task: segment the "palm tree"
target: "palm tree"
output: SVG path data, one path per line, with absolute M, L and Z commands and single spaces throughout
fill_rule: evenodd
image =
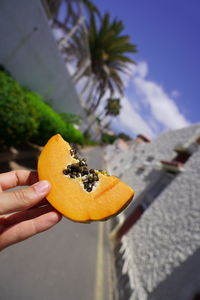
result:
M 80 4 L 82 3 L 86 9 L 89 15 L 91 14 L 95 14 L 99 16 L 100 17 L 101 16 L 100 12 L 96 6 L 89 0 L 43 0 L 44 5 L 48 11 L 48 14 L 50 18 L 54 20 L 54 21 L 59 19 L 59 11 L 62 4 L 64 4 L 67 6 L 65 18 L 64 23 L 68 25 L 67 18 L 70 18 L 74 13 L 76 11 L 80 12 Z M 76 7 L 76 9 L 73 8 L 74 4 Z
M 117 19 L 111 19 L 110 14 L 106 13 L 102 16 L 94 4 L 89 0 L 83 0 L 79 1 L 71 0 L 46 0 L 52 13 L 54 26 L 58 27 L 67 34 L 63 41 L 62 39 L 59 41 L 63 54 L 67 61 L 76 65 L 76 70 L 72 77 L 75 83 L 81 83 L 83 76 L 86 80 L 85 84 L 82 88 L 82 95 L 85 100 L 85 105 L 87 109 L 87 115 L 94 114 L 102 100 L 105 101 L 105 96 L 108 92 L 108 97 L 111 98 L 116 94 L 123 95 L 124 85 L 122 74 L 127 74 L 129 69 L 128 64 L 135 64 L 134 60 L 127 55 L 132 54 L 137 52 L 136 45 L 131 43 L 129 36 L 123 34 L 124 27 L 123 22 Z M 65 3 L 66 9 L 65 18 L 59 19 L 59 8 L 61 3 Z M 80 23 L 82 12 L 80 2 L 87 8 L 87 18 L 84 18 L 84 22 Z
M 100 20 L 100 13 L 97 7 L 89 0 L 43 0 L 45 5 L 48 16 L 52 23 L 52 29 L 59 29 L 62 33 L 61 38 L 57 40 L 59 49 L 62 53 L 64 58 L 67 63 L 76 63 L 76 70 L 72 76 L 73 81 L 76 83 L 84 76 L 86 75 L 91 77 L 90 60 L 90 53 L 88 41 L 88 32 L 86 26 L 86 17 L 83 12 L 83 8 L 86 9 L 88 19 L 92 15 L 97 16 Z
M 94 15 L 91 15 L 89 23 L 87 23 L 88 34 L 89 42 L 89 46 L 91 58 L 91 65 L 92 73 L 94 76 L 96 84 L 95 89 L 96 99 L 92 103 L 89 110 L 90 113 L 94 112 L 97 108 L 101 100 L 108 90 L 111 98 L 117 91 L 121 95 L 123 94 L 124 84 L 121 75 L 123 73 L 127 74 L 128 64 L 133 64 L 135 63 L 131 58 L 127 56 L 127 53 L 136 53 L 137 50 L 135 45 L 129 42 L 130 38 L 126 35 L 122 35 L 124 28 L 122 21 L 116 19 L 112 20 L 110 18 L 110 14 L 106 13 L 102 18 L 102 22 L 98 26 L 95 20 Z
M 107 104 L 105 108 L 105 113 L 106 111 L 105 115 L 107 116 L 108 115 L 116 117 L 116 116 L 120 114 L 120 111 L 122 107 L 120 103 L 120 99 L 118 98 L 110 98 L 108 99 L 107 100 Z
M 122 107 L 119 98 L 109 98 L 107 99 L 107 103 L 106 105 L 101 112 L 102 113 L 99 113 L 89 125 L 86 131 L 86 132 L 90 131 L 91 127 L 96 123 L 101 127 L 101 130 L 106 129 L 108 129 L 111 123 L 111 119 L 109 117 L 107 120 L 107 117 L 112 116 L 110 117 L 115 117 L 119 115 Z

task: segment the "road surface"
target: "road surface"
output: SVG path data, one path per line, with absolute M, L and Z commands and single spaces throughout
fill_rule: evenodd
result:
M 105 300 L 109 299 L 109 283 L 108 244 L 105 233 L 106 222 L 102 223 L 82 224 L 74 223 L 64 218 L 61 222 L 52 229 L 23 242 L 10 247 L 1 252 L 0 257 L 0 300 L 63 300 Z M 102 168 L 103 160 L 101 148 L 84 150 L 84 157 L 87 157 L 91 167 L 96 168 Z

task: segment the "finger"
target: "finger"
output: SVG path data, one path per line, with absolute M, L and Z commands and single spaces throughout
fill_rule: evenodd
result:
M 8 228 L 9 227 L 21 222 L 28 220 L 33 219 L 39 216 L 55 210 L 50 204 L 45 206 L 35 208 L 35 207 L 25 211 L 12 214 L 8 216 L 1 218 L 0 219 L 0 231 L 2 232 Z
M 62 217 L 58 212 L 54 211 L 53 212 L 49 212 L 45 214 L 30 220 L 25 221 L 15 225 L 9 228 L 2 233 L 0 237 L 0 250 L 2 250 L 7 247 L 13 244 L 24 240 L 36 234 L 44 231 L 50 228 L 60 221 Z
M 5 173 L 0 174 L 0 184 L 1 190 L 4 190 L 12 188 L 17 186 L 30 185 L 31 185 L 38 181 L 38 176 L 36 171 L 20 170 L 16 171 L 13 171 Z
M 40 202 L 33 206 L 34 207 L 39 207 L 47 205 L 49 205 L 49 203 L 47 199 L 45 198 L 40 201 Z
M 50 190 L 50 186 L 49 182 L 44 180 L 45 181 L 40 181 L 31 186 L 24 189 L 21 189 L 10 192 L 4 192 L 0 193 L 0 215 L 6 214 L 8 213 L 15 212 L 28 209 L 36 205 L 47 195 Z

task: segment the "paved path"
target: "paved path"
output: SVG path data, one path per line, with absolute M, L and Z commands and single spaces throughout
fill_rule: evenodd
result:
M 105 243 L 105 229 L 106 223 L 100 223 L 84 224 L 74 223 L 64 218 L 57 226 L 50 230 L 21 243 L 15 245 L 1 252 L 0 257 L 0 300 L 63 300 L 105 300 L 109 299 L 108 276 L 108 265 L 106 261 L 106 271 L 104 261 L 108 259 L 108 242 Z M 84 151 L 84 157 L 88 157 L 88 161 L 91 167 L 102 168 L 102 150 L 100 149 Z

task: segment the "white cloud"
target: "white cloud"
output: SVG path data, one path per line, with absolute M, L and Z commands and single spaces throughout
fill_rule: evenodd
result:
M 120 75 L 121 77 L 125 88 L 127 88 L 133 75 L 134 74 L 136 65 L 134 65 L 136 64 L 126 63 L 126 73 L 122 73 L 121 71 Z
M 144 134 L 151 138 L 155 137 L 165 130 L 182 128 L 189 125 L 189 122 L 180 111 L 174 99 L 180 96 L 180 92 L 174 89 L 169 95 L 157 82 L 149 80 L 148 75 L 149 72 L 147 63 L 143 61 L 132 67 L 130 76 L 125 77 L 127 91 L 126 96 L 122 98 L 116 93 L 115 97 L 121 98 L 122 109 L 120 114 L 117 118 L 113 118 L 112 124 L 112 128 L 119 132 L 126 132 L 131 135 L 138 134 Z M 88 79 L 86 77 L 81 79 L 77 87 L 78 93 L 82 89 Z M 106 101 L 109 96 L 109 92 L 108 91 L 102 100 L 98 110 L 100 112 L 102 111 Z M 69 73 L 74 73 L 74 65 L 68 65 Z
M 119 117 L 115 118 L 112 123 L 113 127 L 119 132 L 128 131 L 129 134 L 133 133 L 138 134 L 142 133 L 150 137 L 154 137 L 155 135 L 154 133 L 148 124 L 134 108 L 131 104 L 130 100 L 126 97 L 121 98 L 122 107 L 121 112 Z
M 140 62 L 136 65 L 133 67 L 132 72 L 133 70 L 132 76 L 133 78 L 137 77 L 141 78 L 145 78 L 147 76 L 148 72 L 148 66 L 146 62 L 142 61 Z
M 152 116 L 167 129 L 176 129 L 190 125 L 189 123 L 179 109 L 172 97 L 165 92 L 162 86 L 155 82 L 151 81 L 146 78 L 148 74 L 148 68 L 146 63 L 142 62 L 138 67 L 138 71 L 133 78 L 133 83 L 135 88 L 138 95 L 145 104 L 149 106 Z M 176 93 L 177 95 L 177 90 Z
M 152 138 L 161 133 L 162 131 L 172 129 L 178 129 L 190 125 L 190 123 L 181 112 L 174 99 L 180 96 L 179 90 L 173 90 L 169 95 L 161 85 L 154 81 L 148 80 L 148 64 L 143 61 L 132 68 L 132 77 L 128 85 L 127 97 L 122 98 L 121 101 L 123 108 L 119 116 L 112 123 L 114 128 L 120 127 L 121 131 L 125 130 L 136 134 L 141 133 L 146 135 Z

